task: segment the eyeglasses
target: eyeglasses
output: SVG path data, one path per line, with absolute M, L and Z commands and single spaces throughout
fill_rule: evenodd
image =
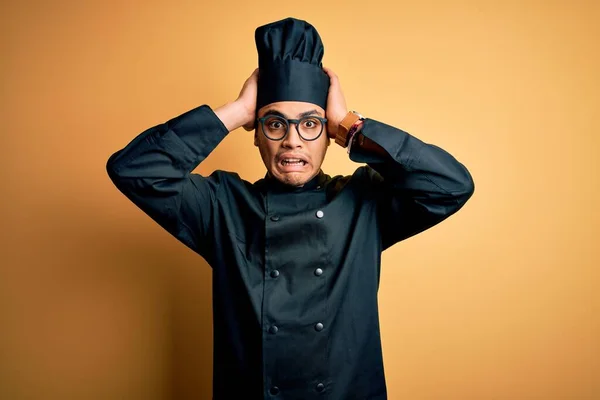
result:
M 267 115 L 257 119 L 261 126 L 264 135 L 270 140 L 279 141 L 285 138 L 288 133 L 290 124 L 295 124 L 297 132 L 302 139 L 306 141 L 313 141 L 319 138 L 322 133 L 327 122 L 327 119 L 316 116 L 307 116 L 300 119 L 287 119 L 277 115 Z

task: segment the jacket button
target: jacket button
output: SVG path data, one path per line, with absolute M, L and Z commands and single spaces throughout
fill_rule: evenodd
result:
M 279 215 L 273 215 L 269 218 L 273 221 L 276 222 L 280 220 L 280 219 Z
M 314 274 L 317 276 L 321 276 L 323 274 L 323 270 L 321 268 L 317 268 L 316 270 L 315 268 Z
M 279 275 L 279 271 L 277 270 L 272 270 L 270 274 L 272 278 L 277 278 Z
M 316 389 L 318 392 L 322 392 L 325 388 L 324 384 L 323 383 L 319 383 L 316 385 Z
M 275 334 L 278 332 L 278 327 L 275 325 L 274 325 L 270 327 L 269 330 L 270 333 Z
M 315 325 L 315 330 L 318 331 L 322 331 L 324 327 L 324 325 L 320 322 Z
M 277 386 L 273 386 L 272 388 L 271 386 L 270 393 L 271 395 L 275 395 L 279 394 L 280 391 L 278 387 Z
M 321 210 L 318 210 L 316 213 L 316 217 L 320 219 L 321 218 L 323 218 L 324 214 L 325 213 Z

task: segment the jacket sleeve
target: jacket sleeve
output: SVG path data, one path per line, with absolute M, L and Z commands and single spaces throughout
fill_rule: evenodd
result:
M 379 154 L 372 151 L 366 151 L 359 146 L 351 146 L 350 157 L 353 161 L 367 163 L 370 168 L 371 189 L 375 191 L 378 203 L 378 213 L 381 229 L 383 250 L 400 241 L 434 226 L 459 210 L 474 193 L 474 182 L 468 170 L 450 154 L 437 146 L 424 142 L 404 131 L 368 118 L 364 123 L 361 133 L 385 150 Z
M 196 166 L 203 161 L 228 133 L 227 129 L 209 106 L 203 105 L 166 122 L 146 130 L 133 139 L 126 147 L 110 156 L 106 166 L 109 177 L 120 191 L 161 226 L 193 250 L 204 256 L 210 262 L 211 239 L 208 234 L 220 181 L 219 174 L 215 173 L 208 177 L 192 173 Z

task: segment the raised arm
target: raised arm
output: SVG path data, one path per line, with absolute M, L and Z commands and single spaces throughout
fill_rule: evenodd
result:
M 351 149 L 350 158 L 358 162 L 366 162 L 375 172 L 371 173 L 372 188 L 378 192 L 379 200 L 379 213 L 382 229 L 383 249 L 387 248 L 400 241 L 434 226 L 459 210 L 474 193 L 474 182 L 467 168 L 446 151 L 434 145 L 425 143 L 404 131 L 367 118 Z
M 219 187 L 219 173 L 206 177 L 191 173 L 214 149 L 229 132 L 242 126 L 249 129 L 254 119 L 254 105 L 256 101 L 256 82 L 258 71 L 255 71 L 245 83 L 238 99 L 213 111 L 209 106 L 204 105 L 189 111 L 175 118 L 146 130 L 133 139 L 127 146 L 110 156 L 106 166 L 109 177 L 121 192 L 160 225 L 189 247 L 206 258 L 210 258 L 211 239 L 208 234 L 215 201 Z
M 426 143 L 404 131 L 368 118 L 362 125 L 351 146 L 350 157 L 353 161 L 366 163 L 371 167 L 369 175 L 369 186 L 378 199 L 378 212 L 380 221 L 383 250 L 442 221 L 459 210 L 474 193 L 474 182 L 468 170 L 450 154 L 437 146 Z M 330 85 L 327 109 L 330 136 L 337 131 L 339 123 L 347 113 L 345 101 L 338 78 L 330 69 L 324 68 L 330 78 Z

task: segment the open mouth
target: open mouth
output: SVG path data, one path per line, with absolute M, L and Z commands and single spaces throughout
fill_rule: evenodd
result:
M 280 161 L 280 163 L 284 166 L 304 166 L 308 163 L 307 162 L 301 159 L 297 158 L 285 158 Z

